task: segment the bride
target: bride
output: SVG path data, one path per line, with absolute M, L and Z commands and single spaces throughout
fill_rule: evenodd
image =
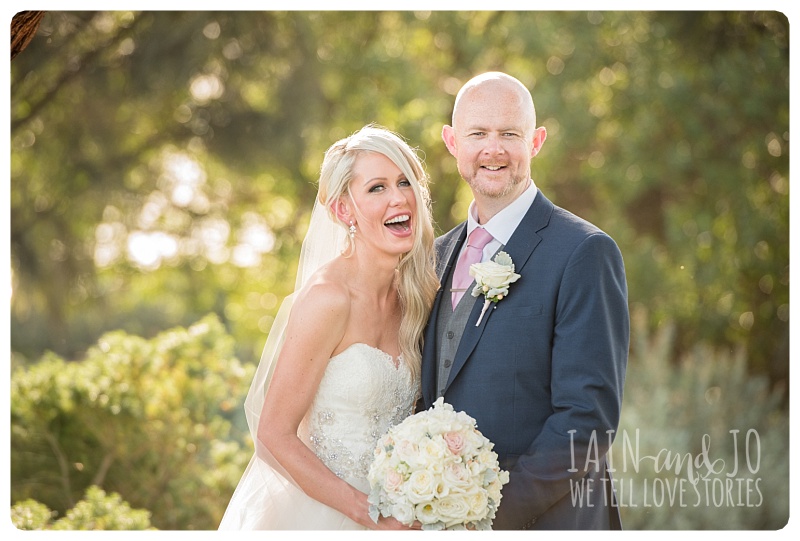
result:
M 256 449 L 220 523 L 219 529 L 405 529 L 396 519 L 381 517 L 377 524 L 369 516 L 367 473 L 378 437 L 412 413 L 418 396 L 422 332 L 439 283 L 433 269 L 433 232 L 426 175 L 416 154 L 402 139 L 388 130 L 370 125 L 329 147 L 321 168 L 317 198 L 309 230 L 304 240 L 295 293 L 287 298 L 277 315 L 244 407 Z

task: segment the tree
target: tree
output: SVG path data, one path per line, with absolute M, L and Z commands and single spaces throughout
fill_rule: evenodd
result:
M 11 61 L 25 49 L 35 34 L 44 15 L 44 11 L 22 11 L 12 17 L 11 28 Z
M 535 181 L 556 203 L 598 224 L 618 241 L 627 262 L 631 302 L 650 307 L 652 329 L 669 317 L 677 320 L 681 351 L 702 339 L 721 345 L 747 344 L 752 369 L 785 381 L 788 359 L 788 23 L 778 12 L 376 12 L 48 12 L 29 48 L 12 63 L 11 243 L 14 296 L 12 300 L 12 349 L 20 359 L 37 357 L 48 348 L 75 359 L 104 331 L 119 328 L 149 337 L 170 325 L 185 325 L 214 310 L 236 336 L 239 357 L 255 361 L 280 299 L 288 294 L 323 152 L 331 143 L 371 121 L 393 128 L 419 147 L 431 176 L 436 224 L 442 232 L 463 218 L 470 197 L 440 139 L 441 124 L 449 121 L 454 93 L 473 73 L 498 68 L 517 74 L 533 91 L 541 123 L 548 128 L 549 140 L 533 164 Z

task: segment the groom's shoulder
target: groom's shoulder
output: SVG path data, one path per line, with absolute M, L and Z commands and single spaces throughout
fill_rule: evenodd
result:
M 461 232 L 465 226 L 465 222 L 462 222 L 449 231 L 440 236 L 435 239 L 435 245 L 437 249 L 441 249 L 450 245 L 458 241 Z
M 571 235 L 582 238 L 595 235 L 608 236 L 608 234 L 593 223 L 586 219 L 570 211 L 556 205 L 554 205 L 551 221 L 551 225 L 555 226 L 555 229 Z

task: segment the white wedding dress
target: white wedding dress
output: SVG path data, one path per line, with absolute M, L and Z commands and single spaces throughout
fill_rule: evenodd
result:
M 377 441 L 390 428 L 412 414 L 419 391 L 419 380 L 412 381 L 411 371 L 401 358 L 397 360 L 381 350 L 362 343 L 356 343 L 330 359 L 315 398 L 299 429 L 299 437 L 335 474 L 364 493 L 370 493 L 367 475 Z M 227 530 L 343 530 L 364 528 L 339 512 L 307 496 L 292 483 L 254 456 L 234 494 L 219 528 Z

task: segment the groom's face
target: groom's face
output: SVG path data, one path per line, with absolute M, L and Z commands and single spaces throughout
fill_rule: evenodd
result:
M 485 84 L 474 88 L 463 97 L 457 107 L 452 126 L 444 126 L 443 137 L 448 149 L 456 159 L 459 172 L 464 180 L 470 185 L 476 197 L 502 198 L 507 197 L 511 200 L 527 187 L 527 181 L 530 177 L 530 162 L 540 146 L 536 141 L 534 125 L 535 121 L 533 112 L 528 113 L 517 91 L 501 82 Z

